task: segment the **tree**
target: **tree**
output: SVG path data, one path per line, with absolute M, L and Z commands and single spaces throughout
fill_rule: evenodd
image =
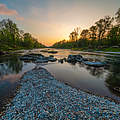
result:
M 96 26 L 91 26 L 89 30 L 90 34 L 90 39 L 92 40 L 96 40 L 97 33 L 97 29 Z
M 97 30 L 96 26 L 91 26 L 89 30 L 90 36 L 90 41 L 91 39 L 90 45 L 96 47 L 96 40 L 97 34 Z
M 38 47 L 36 48 L 43 47 L 43 45 L 38 42 L 37 39 L 33 38 L 31 34 L 29 33 L 24 33 L 24 31 L 19 30 L 19 29 L 15 23 L 9 19 L 5 19 L 1 21 L 0 22 L 0 50 L 3 50 L 1 49 L 6 50 L 13 49 L 28 48 L 33 48 Z
M 89 30 L 87 29 L 83 29 L 80 35 L 80 39 L 79 39 L 78 43 L 80 47 L 84 47 L 88 46 L 89 33 Z
M 97 32 L 97 38 L 100 46 L 102 43 L 102 39 L 103 39 L 107 36 L 105 36 L 112 26 L 113 18 L 110 17 L 110 16 L 106 16 L 102 19 L 101 19 L 94 24 L 96 24 Z
M 109 46 L 113 45 L 117 45 L 120 44 L 120 27 L 118 26 L 114 26 L 110 31 L 107 37 L 108 37 L 108 42 Z
M 7 45 L 11 47 L 14 47 L 15 48 L 18 41 L 19 41 L 20 33 L 19 35 L 19 30 L 16 24 L 14 23 L 9 19 L 5 19 L 1 21 L 0 24 L 0 37 L 2 42 Z
M 16 24 L 14 23 L 9 19 L 5 20 L 3 20 L 3 24 L 4 24 L 7 37 L 6 39 L 9 39 L 11 43 L 12 42 L 14 45 L 15 48 L 15 45 L 18 40 L 20 35 L 19 34 L 19 29 L 18 29 Z
M 88 39 L 89 37 L 89 30 L 88 29 L 84 29 L 84 31 L 83 29 L 80 35 L 82 39 Z
M 78 28 L 75 28 L 73 32 L 70 33 L 69 37 L 71 42 L 76 41 L 78 40 L 80 31 L 80 27 L 76 27 Z
M 116 18 L 117 25 L 115 25 L 113 24 L 114 18 L 109 16 L 105 16 L 105 17 L 99 20 L 95 23 L 96 24 L 92 26 L 88 29 L 83 29 L 79 35 L 78 29 L 74 29 L 74 31 L 70 33 L 70 40 L 64 43 L 59 42 L 58 41 L 57 46 L 62 47 L 64 46 L 64 48 L 75 48 L 73 47 L 82 48 L 93 48 L 91 49 L 96 48 L 105 48 L 110 47 L 114 45 L 120 45 L 120 8 L 119 8 L 116 14 L 115 20 Z M 80 38 L 79 36 L 80 34 Z
M 24 47 L 29 48 L 33 48 L 33 39 L 30 33 L 26 33 L 22 36 L 24 36 Z
M 115 17 L 116 19 L 117 24 L 120 26 L 120 8 L 119 8 L 115 15 L 117 16 Z

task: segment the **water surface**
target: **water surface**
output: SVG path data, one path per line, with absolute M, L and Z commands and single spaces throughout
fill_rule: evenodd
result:
M 106 96 L 116 100 L 120 102 L 120 93 L 113 90 L 112 88 L 115 87 L 120 87 L 120 62 L 118 63 L 114 62 L 109 64 L 109 66 L 103 67 L 99 67 L 99 68 L 88 66 L 82 63 L 70 63 L 64 62 L 63 64 L 56 62 L 48 62 L 50 63 L 40 64 L 45 68 L 58 80 L 75 88 L 79 89 L 95 94 L 102 96 Z M 19 59 L 19 55 L 16 56 L 14 55 L 15 56 L 1 57 L 0 60 L 0 108 L 1 108 L 5 105 L 6 101 L 6 99 L 11 98 L 16 90 L 16 88 L 21 77 L 24 73 L 34 68 L 36 66 L 32 62 L 28 63 L 24 62 Z M 48 49 L 50 50 L 54 50 L 59 52 L 57 54 L 53 54 L 45 52 L 39 52 L 43 49 L 36 49 L 34 50 L 30 50 L 20 51 L 20 53 L 18 54 L 35 53 L 40 53 L 46 56 L 53 55 L 58 59 L 64 58 L 71 54 L 79 54 L 83 56 L 84 58 L 88 58 L 90 62 L 91 61 L 105 61 L 106 59 L 114 61 L 120 61 L 120 56 L 118 55 L 112 55 L 96 53 L 87 52 L 75 51 L 59 49 Z
M 116 63 L 114 62 L 109 64 L 109 66 L 103 67 L 94 67 L 88 66 L 82 63 L 73 63 L 73 64 L 65 62 L 62 64 L 57 62 L 55 63 L 49 63 L 44 65 L 44 69 L 45 68 L 58 80 L 75 88 L 84 90 L 91 93 L 102 96 L 107 97 L 109 97 L 118 101 L 119 103 L 120 99 L 120 93 L 113 90 L 113 87 L 120 87 L 120 55 L 110 55 L 94 53 L 75 51 L 59 49 L 58 50 L 57 48 L 58 53 L 53 55 L 58 59 L 66 57 L 70 54 L 80 54 L 84 57 L 89 59 L 91 61 L 104 61 L 107 59 L 109 59 L 113 61 L 119 61 L 118 63 Z M 45 53 L 41 53 L 48 56 L 51 54 Z M 56 49 L 52 49 L 55 50 L 57 50 Z
M 24 73 L 34 68 L 35 66 L 35 64 L 31 63 L 26 63 L 22 61 L 20 61 L 19 57 L 14 55 L 14 56 L 1 57 L 0 60 L 0 111 L 2 111 L 3 107 L 8 101 L 9 100 L 13 97 L 15 92 L 16 92 L 16 89 L 18 85 L 18 82 Z

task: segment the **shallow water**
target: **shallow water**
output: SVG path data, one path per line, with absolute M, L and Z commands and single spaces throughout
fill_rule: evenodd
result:
M 7 57 L 1 57 L 0 60 L 0 111 L 1 111 L 3 106 L 7 103 L 9 98 L 13 98 L 11 97 L 13 96 L 15 91 L 16 91 L 16 88 L 18 84 L 18 82 L 24 73 L 34 68 L 35 66 L 35 64 L 31 63 L 26 63 L 22 61 L 21 62 L 17 56 L 9 56 Z
M 65 83 L 75 88 L 84 90 L 88 92 L 96 94 L 101 96 L 105 96 L 109 97 L 118 101 L 120 101 L 120 93 L 113 91 L 113 90 L 110 86 L 119 86 L 120 88 L 120 64 L 111 64 L 110 62 L 110 65 L 106 67 L 99 67 L 101 68 L 92 67 L 85 65 L 82 63 L 78 63 L 72 64 L 64 62 L 63 64 L 56 62 L 51 63 L 50 61 L 50 63 L 40 64 L 49 71 L 56 79 Z M 0 60 L 0 107 L 4 105 L 5 101 L 6 98 L 10 98 L 13 94 L 18 84 L 17 84 L 20 78 L 25 72 L 30 70 L 34 68 L 36 64 L 30 63 L 26 63 L 20 60 L 18 56 L 12 56 L 8 57 L 1 57 Z M 84 57 L 89 59 L 91 61 L 105 61 L 106 59 L 119 60 L 120 60 L 120 56 L 118 55 L 112 55 L 96 53 L 86 52 L 75 51 L 59 49 L 51 49 L 59 52 L 57 54 L 53 54 L 45 52 L 39 52 L 43 49 L 35 49 L 37 50 L 32 50 L 20 51 L 20 54 L 33 53 L 40 53 L 46 56 L 53 55 L 58 59 L 67 57 L 70 54 L 80 54 Z
M 88 66 L 82 63 L 78 63 L 72 64 L 65 62 L 62 64 L 57 62 L 55 63 L 49 63 L 44 65 L 44 69 L 45 67 L 56 79 L 65 83 L 75 88 L 84 90 L 91 93 L 106 97 L 110 97 L 110 98 L 114 99 L 119 102 L 120 100 L 120 93 L 116 92 L 109 86 L 120 87 L 120 64 L 114 63 L 110 63 L 110 65 L 106 67 L 94 67 Z M 120 56 L 116 55 L 100 54 L 96 53 L 92 53 L 86 52 L 88 53 L 77 51 L 65 50 L 61 49 L 57 49 L 58 53 L 56 54 L 52 54 L 58 59 L 66 57 L 70 54 L 81 54 L 83 57 L 88 58 L 89 58 L 90 61 L 105 61 L 106 59 L 110 59 L 120 61 Z M 49 55 L 51 55 L 47 53 L 42 53 L 48 56 Z

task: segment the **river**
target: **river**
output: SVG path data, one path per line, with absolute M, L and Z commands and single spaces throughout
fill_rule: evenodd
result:
M 94 94 L 101 96 L 107 97 L 117 100 L 115 101 L 120 101 L 120 93 L 115 91 L 110 87 L 112 86 L 119 86 L 120 88 L 120 64 L 115 64 L 110 63 L 110 65 L 105 67 L 94 67 L 88 66 L 82 63 L 75 63 L 73 64 L 65 62 L 64 63 L 52 62 L 48 62 L 50 63 L 41 64 L 41 66 L 48 70 L 56 79 L 69 85 L 74 88 L 75 88 Z M 1 57 L 0 58 L 0 107 L 4 106 L 5 100 L 7 98 L 11 97 L 11 95 L 15 92 L 13 92 L 16 88 L 19 80 L 24 73 L 34 68 L 35 64 L 31 62 L 26 62 L 22 61 L 19 59 L 19 55 L 11 55 L 13 56 Z M 33 52 L 34 53 L 40 53 L 46 56 L 53 55 L 54 55 L 55 58 L 59 59 L 64 58 L 71 54 L 80 54 L 85 58 L 89 59 L 91 61 L 105 61 L 106 59 L 115 60 L 120 60 L 120 56 L 118 55 L 112 55 L 97 53 L 84 52 L 68 50 L 69 49 L 51 49 L 56 51 L 59 53 L 53 54 L 45 52 L 39 52 L 44 49 L 34 49 L 36 50 L 28 50 L 17 52 L 20 54 L 24 54 Z M 46 50 L 48 50 L 49 49 L 45 49 Z

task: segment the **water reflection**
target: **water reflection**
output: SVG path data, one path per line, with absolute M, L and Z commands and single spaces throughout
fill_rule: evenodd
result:
M 22 61 L 20 61 L 19 57 L 14 55 L 15 56 L 11 56 L 5 57 L 0 58 L 0 112 L 2 111 L 4 106 L 8 101 L 8 99 L 12 98 L 15 92 L 18 85 L 19 85 L 18 82 L 22 75 L 26 72 L 34 68 L 35 66 L 35 64 L 31 63 L 25 63 Z
M 108 64 L 107 66 L 98 68 L 94 67 L 88 66 L 82 63 L 66 63 L 66 62 L 61 64 L 59 63 L 49 63 L 44 66 L 48 71 L 52 73 L 56 79 L 68 84 L 72 86 L 73 87 L 87 90 L 93 93 L 95 93 L 102 96 L 108 96 L 115 99 L 120 101 L 120 93 L 112 92 L 114 90 L 109 86 L 116 86 L 120 88 L 120 65 L 116 65 L 112 63 L 116 63 L 116 59 L 120 64 L 120 56 L 118 55 L 107 54 L 87 52 L 77 51 L 73 51 L 66 49 L 65 50 L 61 49 L 49 49 L 52 50 L 58 51 L 58 53 L 54 54 L 54 57 L 58 59 L 62 59 L 67 57 L 68 55 L 72 54 L 74 55 L 79 54 L 86 58 L 90 61 L 96 61 L 107 62 Z M 35 53 L 40 53 L 46 55 L 44 56 L 48 56 L 51 54 L 40 52 L 41 50 L 37 49 L 39 50 L 34 50 Z
M 69 85 L 78 89 L 82 89 L 93 93 L 96 94 L 103 96 L 107 96 L 118 101 L 120 100 L 120 93 L 113 91 L 109 86 L 111 86 L 114 82 L 114 85 L 118 85 L 120 82 L 120 66 L 114 64 L 103 67 L 96 67 L 88 66 L 83 63 L 67 63 L 65 62 L 61 64 L 59 63 L 54 64 L 50 64 L 43 66 L 50 72 L 51 72 L 56 79 L 65 83 Z M 94 61 L 92 60 L 96 61 L 99 60 L 94 58 L 93 60 L 92 59 L 91 57 L 91 61 Z M 106 84 L 106 83 L 110 85 L 108 86 Z M 120 87 L 119 85 L 118 87 Z
M 8 68 L 12 69 L 13 72 L 18 73 L 22 70 L 23 64 L 22 60 L 21 62 L 20 59 L 16 56 L 15 56 L 11 58 L 8 63 Z
M 90 74 L 93 76 L 98 77 L 98 78 L 102 76 L 104 72 L 105 72 L 104 67 L 96 67 L 88 66 L 82 63 L 80 63 L 78 64 L 80 68 L 81 68 L 81 67 L 86 69 L 89 73 Z M 71 65 L 75 66 L 76 63 L 71 64 L 70 62 Z
M 113 93 L 118 95 L 118 94 L 117 92 L 120 92 L 120 58 L 119 56 L 113 57 L 108 57 L 107 55 L 106 59 L 108 59 L 111 64 L 107 65 L 109 66 L 101 67 L 96 67 L 88 66 L 82 63 L 79 63 L 79 67 L 82 67 L 86 69 L 89 73 L 90 74 L 93 76 L 94 76 L 98 78 L 102 77 L 104 74 L 105 73 L 107 72 L 108 73 L 106 79 L 105 78 L 106 85 Z M 88 59 L 91 61 L 98 61 L 98 59 L 95 59 L 95 56 L 92 60 L 92 58 Z M 118 88 L 119 91 L 116 92 L 116 90 L 115 92 L 113 88 Z M 74 66 L 75 66 L 76 63 L 69 63 Z
M 116 63 L 111 64 L 109 71 L 108 77 L 107 77 L 105 81 L 107 84 L 105 85 L 109 87 L 109 88 L 112 92 L 116 90 L 114 88 L 118 88 L 118 91 L 116 89 L 117 93 L 118 92 L 120 92 L 119 90 L 120 88 L 120 63 L 118 62 L 114 62 Z M 116 93 L 116 92 L 115 92 L 115 93 Z
M 17 56 L 13 56 L 9 57 L 0 59 L 1 61 L 0 62 L 3 62 L 1 63 L 0 64 L 0 77 L 5 76 L 3 75 L 7 75 L 11 73 L 16 73 L 16 74 L 20 72 L 21 71 L 23 66 L 23 62 L 21 61 L 20 60 Z
M 110 91 L 118 96 L 120 96 L 120 62 L 117 58 L 117 61 L 112 63 L 110 66 L 100 67 L 93 67 L 85 65 L 81 63 L 80 62 L 79 67 L 84 67 L 88 72 L 89 70 L 89 74 L 91 74 L 91 75 L 96 77 L 99 78 L 103 76 L 105 72 L 106 74 L 106 72 L 108 73 L 106 79 L 105 78 L 106 87 L 108 87 Z M 116 61 L 114 60 L 112 59 L 112 61 Z M 114 89 L 115 88 L 117 89 Z
M 94 76 L 98 77 L 98 78 L 102 76 L 104 72 L 104 68 L 103 67 L 99 68 L 100 67 L 94 67 L 86 66 L 85 68 L 87 69 L 92 76 Z

